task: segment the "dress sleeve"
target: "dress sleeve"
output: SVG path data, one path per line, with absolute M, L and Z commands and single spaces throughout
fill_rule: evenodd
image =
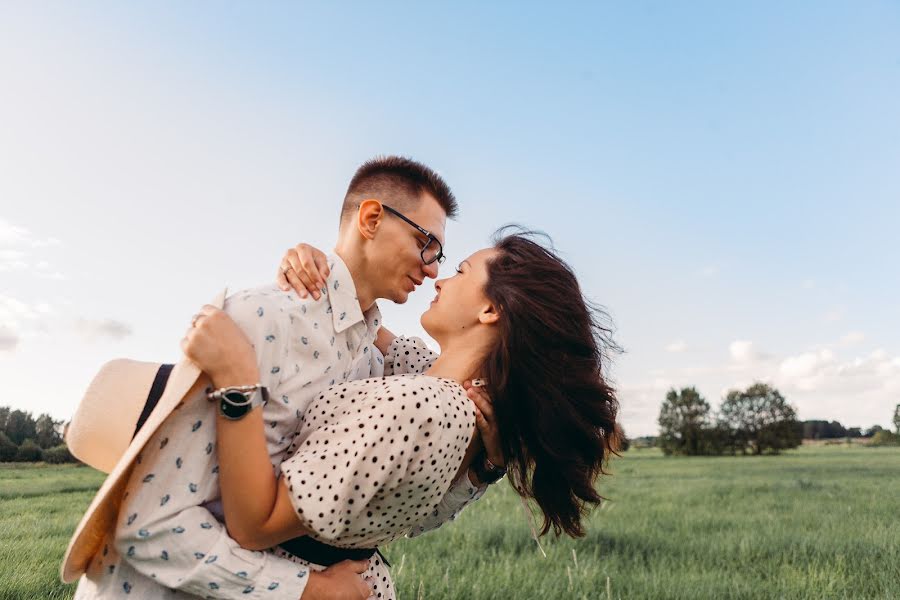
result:
M 438 505 L 426 518 L 416 524 L 406 536 L 412 538 L 441 527 L 446 522 L 455 520 L 466 506 L 482 497 L 489 487 L 487 483 L 479 487 L 474 485 L 469 478 L 467 471 L 458 478 L 453 483 Z
M 415 337 L 398 336 L 392 342 L 384 359 L 384 375 L 420 374 L 429 369 L 439 355 L 428 348 L 422 339 Z
M 326 426 L 321 426 L 329 410 L 327 394 L 320 396 L 307 413 L 304 428 L 309 432 L 294 455 L 282 465 L 298 518 L 311 532 L 311 536 L 323 542 L 342 547 L 370 547 L 389 542 L 404 535 L 418 522 L 430 514 L 443 498 L 461 464 L 471 433 L 463 402 L 445 403 L 448 392 L 444 382 L 419 383 L 417 378 L 368 380 L 344 390 L 350 396 L 341 409 L 343 414 Z

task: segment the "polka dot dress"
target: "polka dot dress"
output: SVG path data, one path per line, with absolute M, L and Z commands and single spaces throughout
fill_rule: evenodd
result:
M 298 434 L 288 452 L 294 454 L 281 465 L 298 517 L 315 539 L 334 546 L 352 548 L 369 548 L 386 544 L 406 534 L 418 522 L 430 514 L 444 497 L 461 465 L 475 428 L 474 410 L 462 387 L 455 381 L 414 374 L 346 382 L 332 387 L 314 399 L 303 416 Z M 375 598 L 394 598 L 394 590 L 386 566 L 376 555 L 370 562 L 369 574 L 375 582 Z M 280 556 L 291 556 L 278 550 Z

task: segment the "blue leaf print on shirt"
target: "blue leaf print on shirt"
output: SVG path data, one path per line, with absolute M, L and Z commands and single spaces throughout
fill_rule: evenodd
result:
M 211 442 L 207 444 L 206 449 L 206 454 L 208 455 L 212 453 L 213 449 L 213 445 Z
M 332 336 L 330 340 L 330 345 L 333 346 L 335 342 L 335 336 Z
M 176 526 L 176 527 L 172 529 L 172 532 L 178 534 L 184 533 L 185 529 L 185 528 L 180 526 Z
M 177 457 L 175 463 L 177 468 L 180 469 L 182 466 L 183 462 L 181 457 Z
M 202 420 L 199 420 L 195 422 L 192 427 L 192 432 L 196 432 L 202 425 Z
M 253 592 L 254 591 L 254 587 L 252 586 L 247 586 L 243 591 L 242 593 L 244 594 L 248 594 Z
M 240 578 L 247 579 L 248 575 L 249 574 L 245 571 L 242 571 L 235 573 L 235 575 Z
M 272 582 L 268 587 L 267 589 L 271 591 L 276 589 L 279 587 L 279 583 L 277 582 Z
M 160 557 L 161 559 L 167 561 L 169 560 L 169 556 L 167 551 L 166 550 L 162 550 Z
M 313 354 L 315 359 L 319 359 L 318 358 L 320 354 L 318 350 L 315 350 Z
M 138 515 L 137 513 L 132 513 L 134 514 L 129 515 L 127 519 L 127 525 L 131 525 L 134 522 Z
M 146 529 L 140 529 L 138 532 L 138 536 L 142 538 L 147 538 L 150 536 L 150 532 Z
M 164 506 L 170 499 L 170 496 L 171 495 L 167 494 L 163 496 L 160 501 L 160 506 Z
M 217 559 L 217 555 L 211 555 L 204 561 L 206 565 L 207 564 L 211 564 L 214 563 Z
M 282 399 L 283 403 L 288 404 L 289 402 L 289 397 L 286 395 L 282 395 Z
M 130 593 L 132 589 L 132 585 L 128 582 L 127 581 L 123 583 L 123 590 L 124 590 L 126 594 L 131 594 Z
M 168 444 L 169 440 L 169 438 L 167 437 L 163 439 L 160 444 L 160 449 L 162 449 Z
M 335 280 L 333 284 L 333 289 L 336 290 L 338 289 L 339 285 L 339 281 L 337 280 Z
M 346 317 L 347 312 L 342 312 L 340 315 L 339 320 L 344 320 Z
M 188 486 L 191 493 L 196 493 L 198 488 L 197 484 L 193 483 L 189 483 L 189 486 Z
M 217 590 L 219 589 L 219 585 L 217 583 L 213 582 L 209 582 L 208 585 L 208 587 L 212 590 Z
M 200 525 L 202 529 L 210 529 L 214 526 L 208 522 L 204 522 Z
M 275 336 L 270 334 L 265 337 L 265 340 L 268 342 L 272 342 L 276 339 Z
M 306 576 L 308 572 L 304 571 L 299 571 L 297 575 L 298 578 L 302 578 Z
M 143 483 L 147 483 L 151 482 L 154 478 L 155 474 L 152 473 L 147 475 L 142 479 Z
M 271 374 L 276 374 L 280 372 L 280 367 L 278 366 L 274 366 L 271 370 Z
M 219 472 L 219 466 L 217 465 L 212 469 L 211 473 L 214 474 L 220 473 Z
M 258 307 L 257 311 L 257 315 L 260 317 L 263 317 L 264 313 L 264 311 L 262 307 Z
M 304 345 L 308 345 L 308 338 L 304 336 L 301 337 L 301 341 Z
M 127 551 L 126 554 L 126 556 L 131 557 L 133 557 L 135 553 L 135 546 L 130 546 Z
M 194 554 L 195 558 L 199 560 L 203 558 L 204 558 L 205 554 L 200 552 L 195 552 Z
M 338 359 L 341 359 L 342 357 L 342 352 L 339 350 L 338 349 L 337 355 Z
M 301 307 L 301 312 L 304 314 L 306 314 L 307 310 L 306 306 L 304 305 L 302 306 Z

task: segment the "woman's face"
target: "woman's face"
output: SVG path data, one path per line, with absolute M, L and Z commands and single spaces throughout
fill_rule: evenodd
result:
M 491 304 L 483 292 L 488 280 L 487 263 L 495 257 L 498 251 L 493 248 L 486 248 L 476 252 L 460 263 L 457 267 L 456 274 L 448 278 L 438 279 L 435 283 L 436 295 L 429 308 L 421 317 L 421 324 L 428 334 L 440 343 L 449 336 L 457 335 L 485 321 L 485 311 L 491 310 Z

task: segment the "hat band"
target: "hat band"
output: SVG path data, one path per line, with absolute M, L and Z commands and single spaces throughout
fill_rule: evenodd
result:
M 174 364 L 162 364 L 156 374 L 143 408 L 138 420 L 136 426 L 132 439 L 133 440 L 147 420 L 159 401 L 165 389 L 167 382 L 174 367 Z

